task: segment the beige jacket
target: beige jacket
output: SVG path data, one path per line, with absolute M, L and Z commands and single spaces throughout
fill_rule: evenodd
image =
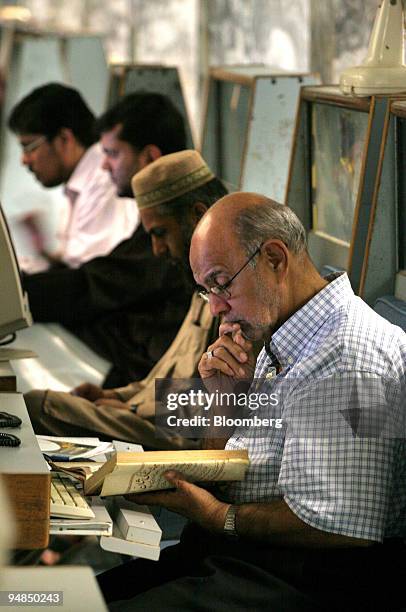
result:
M 209 345 L 218 336 L 218 320 L 213 318 L 210 312 L 209 304 L 205 302 L 195 293 L 192 298 L 189 310 L 177 335 L 169 348 L 146 378 L 141 381 L 132 383 L 124 387 L 115 389 L 122 400 L 131 404 L 137 406 L 137 415 L 145 419 L 153 419 L 155 412 L 155 379 L 159 378 L 186 379 L 198 377 L 197 367 L 201 357 Z

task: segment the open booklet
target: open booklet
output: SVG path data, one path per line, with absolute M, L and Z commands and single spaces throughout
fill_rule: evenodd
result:
M 101 454 L 104 454 L 112 451 L 114 446 L 109 442 L 102 442 L 97 438 L 86 438 L 64 437 L 37 435 L 38 443 L 42 452 L 55 461 L 74 461 L 88 459 L 96 457 Z
M 72 466 L 63 466 L 63 470 L 82 480 L 85 494 L 106 496 L 113 495 L 123 495 L 171 488 L 171 484 L 164 478 L 164 473 L 172 469 L 179 471 L 191 482 L 220 481 L 234 481 L 243 480 L 249 463 L 247 450 L 191 450 L 189 451 L 158 451 L 136 452 L 118 452 L 96 470 L 88 464 L 76 464 Z M 57 464 L 57 468 L 61 470 L 61 464 Z

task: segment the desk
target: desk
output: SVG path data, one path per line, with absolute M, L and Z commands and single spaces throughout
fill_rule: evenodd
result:
M 3 361 L 5 362 L 0 362 L 0 392 L 16 392 L 16 376 L 10 364 L 11 363 L 7 361 Z
M 50 474 L 35 437 L 24 401 L 23 396 L 17 393 L 1 393 L 0 398 L 0 410 L 4 410 L 20 417 L 22 421 L 21 427 L 15 429 L 3 428 L 2 431 L 16 434 L 21 440 L 21 444 L 18 448 L 0 447 L 0 472 L 3 476 L 5 487 L 8 491 L 17 527 L 17 539 L 16 548 L 30 549 L 47 547 L 49 535 L 50 489 Z
M 34 567 L 8 567 L 0 570 L 0 587 L 2 591 L 25 591 L 36 592 L 63 591 L 63 606 L 33 605 L 29 606 L 29 610 L 53 611 L 64 610 L 68 612 L 107 612 L 107 608 L 104 602 L 98 586 L 90 568 L 69 566 L 69 567 L 46 568 Z M 1 611 L 21 609 L 16 606 L 2 606 Z

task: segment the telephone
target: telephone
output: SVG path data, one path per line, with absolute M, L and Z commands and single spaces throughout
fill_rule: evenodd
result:
M 21 440 L 16 436 L 12 434 L 1 432 L 0 433 L 0 446 L 16 447 L 20 445 L 21 444 Z
M 6 412 L 2 411 L 0 411 L 0 428 L 3 427 L 12 427 L 10 428 L 18 427 L 20 426 L 22 422 L 20 418 L 16 416 Z
M 0 411 L 0 428 L 12 428 L 19 427 L 22 422 L 20 418 L 15 415 L 8 413 L 4 411 Z M 16 447 L 21 444 L 21 440 L 16 436 L 10 433 L 0 432 L 0 446 Z

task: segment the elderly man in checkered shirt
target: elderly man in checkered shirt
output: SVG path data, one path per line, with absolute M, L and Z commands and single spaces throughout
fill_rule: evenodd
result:
M 259 390 L 279 400 L 256 408 L 256 426 L 247 427 L 245 421 L 235 418 L 235 406 L 216 406 L 228 426 L 207 431 L 207 447 L 247 448 L 251 463 L 245 480 L 211 492 L 185 480 L 180 473 L 166 474 L 175 490 L 132 497 L 141 503 L 160 504 L 191 519 L 178 546 L 165 550 L 154 569 L 146 561 L 118 570 L 114 588 L 111 574 L 100 580 L 108 601 L 120 599 L 119 610 L 138 610 L 146 606 L 182 610 L 401 610 L 406 599 L 402 594 L 406 563 L 406 456 L 405 452 L 406 334 L 374 313 L 352 290 L 346 273 L 322 279 L 308 256 L 304 229 L 294 213 L 288 208 L 256 194 L 238 193 L 223 197 L 201 220 L 192 239 L 191 266 L 203 296 L 210 302 L 212 314 L 224 317 L 219 337 L 201 359 L 199 371 L 210 392 L 250 380 L 247 398 Z M 265 345 L 255 363 L 252 347 L 257 339 Z M 137 576 L 137 586 L 125 587 L 131 575 Z

